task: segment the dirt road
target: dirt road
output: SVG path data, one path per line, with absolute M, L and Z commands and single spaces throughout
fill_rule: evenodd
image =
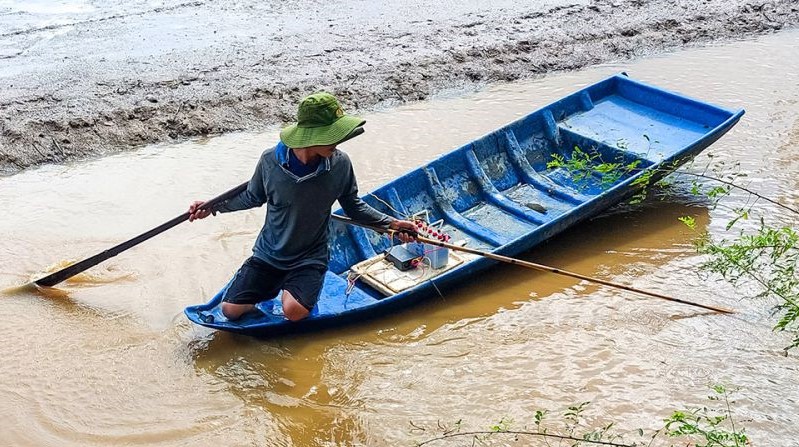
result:
M 215 2 L 207 1 L 32 1 L 0 0 L 0 173 L 11 173 L 39 164 L 95 156 L 151 143 L 173 141 L 199 135 L 246 129 L 253 130 L 292 120 L 299 97 L 322 88 L 340 96 L 349 112 L 400 102 L 420 100 L 445 89 L 474 89 L 485 83 L 539 76 L 554 70 L 572 70 L 594 64 L 625 59 L 718 40 L 743 38 L 799 25 L 798 0 L 747 1 L 743 0 L 635 0 L 543 1 L 494 0 L 489 4 L 478 2 L 401 0 L 389 2 L 288 0 Z

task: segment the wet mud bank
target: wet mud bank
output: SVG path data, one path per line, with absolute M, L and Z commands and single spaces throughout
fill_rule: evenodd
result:
M 254 130 L 293 120 L 297 99 L 320 88 L 340 96 L 349 112 L 422 99 L 446 89 L 473 89 L 487 83 L 540 76 L 552 71 L 573 70 L 599 63 L 628 59 L 684 47 L 762 34 L 799 26 L 799 4 L 794 0 L 759 2 L 732 0 L 634 0 L 539 3 L 521 6 L 512 1 L 497 0 L 488 10 L 460 4 L 430 12 L 431 4 L 407 0 L 384 6 L 363 6 L 363 2 L 341 1 L 331 12 L 308 0 L 284 2 L 237 2 L 232 6 L 198 2 L 170 3 L 151 9 L 120 8 L 73 14 L 55 21 L 36 22 L 22 11 L 0 11 L 0 173 L 11 173 L 40 164 L 90 157 L 155 143 L 238 130 Z

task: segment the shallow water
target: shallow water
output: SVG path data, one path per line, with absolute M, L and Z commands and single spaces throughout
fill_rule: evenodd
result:
M 698 277 L 691 232 L 676 219 L 687 214 L 696 217 L 699 227 L 721 236 L 732 209 L 748 199 L 737 193 L 719 209 L 684 193 L 635 208 L 621 208 L 573 229 L 522 258 L 686 299 L 737 308 L 740 314 L 730 317 L 507 266 L 497 267 L 431 301 L 401 314 L 334 331 L 265 341 L 213 332 L 188 324 L 181 312 L 184 306 L 208 300 L 248 254 L 263 217 L 260 209 L 182 225 L 112 259 L 61 287 L 66 297 L 17 292 L 3 297 L 0 355 L 0 445 L 32 446 L 191 445 L 408 445 L 432 437 L 437 424 L 462 420 L 465 428 L 484 429 L 503 418 L 514 420 L 514 428 L 531 427 L 535 410 L 546 408 L 558 413 L 573 403 L 591 401 L 587 415 L 597 424 L 615 421 L 622 429 L 654 428 L 674 409 L 707 404 L 708 384 L 722 382 L 738 387 L 734 412 L 758 445 L 795 445 L 799 392 L 796 355 L 783 356 L 789 337 L 772 332 L 767 302 L 742 299 L 745 290 Z M 447 93 L 432 101 L 369 114 L 366 135 L 347 143 L 363 193 L 451 149 L 578 88 L 623 69 L 632 77 L 730 108 L 746 108 L 743 121 L 708 150 L 716 160 L 741 164 L 752 189 L 797 208 L 796 161 L 799 149 L 799 32 L 789 31 L 772 36 L 682 52 L 630 63 L 550 76 L 536 81 L 494 86 L 476 94 Z M 172 146 L 159 146 L 89 162 L 44 167 L 0 180 L 0 201 L 7 213 L 0 223 L 0 285 L 19 284 L 42 275 L 46 266 L 87 257 L 182 213 L 191 200 L 213 196 L 249 178 L 259 152 L 276 140 L 276 131 L 262 134 L 235 134 Z M 763 203 L 768 215 L 795 226 L 795 219 Z

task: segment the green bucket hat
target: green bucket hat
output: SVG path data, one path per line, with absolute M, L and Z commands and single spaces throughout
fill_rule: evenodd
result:
M 338 101 L 332 94 L 320 92 L 305 97 L 300 103 L 297 115 L 298 123 L 286 127 L 280 131 L 280 139 L 285 145 L 291 148 L 300 148 L 312 146 L 336 144 L 344 140 L 357 128 L 365 123 L 363 119 L 345 114 Z

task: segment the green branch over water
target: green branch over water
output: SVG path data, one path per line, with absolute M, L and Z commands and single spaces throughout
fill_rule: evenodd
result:
M 723 161 L 709 163 L 699 172 L 692 172 L 684 168 L 675 172 L 695 178 L 690 184 L 690 193 L 707 198 L 713 207 L 726 206 L 722 203 L 729 198 L 733 190 L 742 191 L 750 197 L 745 203 L 731 208 L 734 216 L 725 224 L 726 237 L 715 236 L 706 231 L 698 231 L 693 217 L 682 217 L 681 221 L 696 232 L 695 246 L 698 253 L 708 257 L 700 267 L 704 275 L 716 274 L 734 286 L 749 285 L 755 287 L 750 298 L 771 298 L 779 301 L 772 309 L 778 319 L 774 330 L 791 332 L 793 338 L 786 351 L 799 346 L 799 235 L 790 223 L 780 222 L 769 224 L 766 219 L 774 220 L 775 216 L 769 210 L 755 207 L 761 201 L 774 205 L 795 218 L 799 215 L 799 210 L 780 203 L 742 184 L 747 176 L 741 171 L 738 163 L 729 165 Z M 676 164 L 654 169 L 642 168 L 640 161 L 603 160 L 602 154 L 594 148 L 585 151 L 576 145 L 570 155 L 553 154 L 547 168 L 565 173 L 578 188 L 587 189 L 597 188 L 606 189 L 625 179 L 635 177 L 631 184 L 636 191 L 629 204 L 638 204 L 648 195 L 650 188 L 657 186 L 667 196 L 673 185 L 662 178 L 675 171 Z M 742 223 L 756 218 L 759 225 L 755 228 L 750 225 L 743 227 Z

